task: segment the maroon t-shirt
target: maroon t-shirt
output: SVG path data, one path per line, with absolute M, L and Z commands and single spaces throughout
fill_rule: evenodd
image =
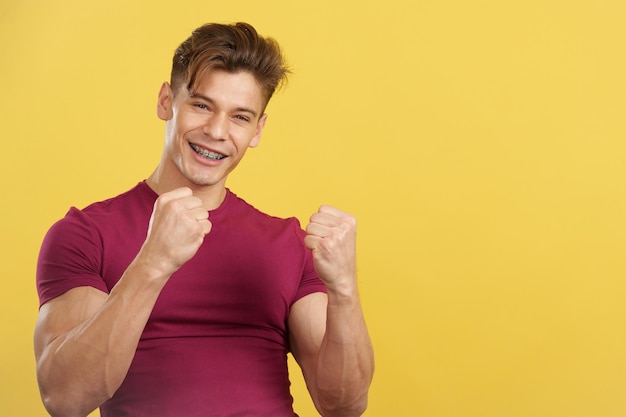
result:
M 209 214 L 213 226 L 196 255 L 174 274 L 162 290 L 142 335 L 136 353 L 125 380 L 112 398 L 101 406 L 102 417 L 196 417 L 241 416 L 294 417 L 287 366 L 288 338 L 287 320 L 291 304 L 305 295 L 326 290 L 314 271 L 311 254 L 303 244 L 304 234 L 296 218 L 282 219 L 265 215 L 229 191 L 220 207 Z M 49 230 L 42 244 L 37 271 L 37 286 L 41 305 L 74 287 L 91 286 L 108 293 L 137 254 L 145 239 L 153 206 L 157 196 L 144 181 L 128 192 L 80 210 L 73 208 Z

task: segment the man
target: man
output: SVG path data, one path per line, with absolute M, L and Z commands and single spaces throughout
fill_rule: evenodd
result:
M 264 108 L 287 73 L 279 47 L 272 39 L 260 37 L 252 26 L 242 23 L 234 25 L 209 24 L 197 29 L 175 52 L 170 83 L 163 83 L 158 96 L 157 115 L 166 122 L 164 147 L 160 163 L 147 180 L 119 196 L 80 210 L 74 208 L 50 229 L 43 242 L 36 275 L 41 308 L 35 331 L 37 374 L 44 405 L 53 416 L 84 416 L 99 406 L 102 417 L 294 416 L 285 355 L 290 351 L 300 365 L 314 403 L 322 416 L 358 416 L 364 412 L 373 371 L 373 353 L 358 297 L 355 267 L 355 218 L 332 207 L 322 206 L 303 232 L 296 219 L 278 219 L 257 211 L 225 187 L 226 179 L 250 147 L 257 146 L 267 119 Z

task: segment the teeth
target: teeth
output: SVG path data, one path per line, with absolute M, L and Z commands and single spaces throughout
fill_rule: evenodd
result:
M 225 158 L 225 156 L 221 154 L 204 149 L 201 148 L 194 144 L 190 143 L 190 145 L 195 152 L 207 159 L 212 160 L 220 160 L 224 158 Z

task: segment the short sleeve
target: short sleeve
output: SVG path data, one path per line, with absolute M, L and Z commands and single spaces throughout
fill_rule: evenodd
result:
M 306 235 L 305 231 L 301 228 L 300 224 L 296 221 L 297 230 L 296 231 L 304 252 L 304 264 L 303 271 L 300 283 L 294 299 L 294 303 L 307 295 L 317 292 L 321 292 L 326 293 L 327 291 L 326 287 L 317 274 L 315 270 L 311 251 L 304 245 L 304 238 Z
M 43 240 L 39 255 L 37 266 L 36 280 L 40 306 L 52 299 L 59 296 L 73 288 L 84 286 L 90 286 L 108 293 L 108 289 L 101 276 L 102 254 L 102 240 L 96 227 L 88 216 L 76 208 L 71 208 L 64 218 L 60 220 L 51 227 Z

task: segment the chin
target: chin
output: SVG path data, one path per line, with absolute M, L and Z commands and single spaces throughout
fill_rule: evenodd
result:
M 207 187 L 219 185 L 222 181 L 221 178 L 217 179 L 204 177 L 200 176 L 188 176 L 187 178 L 189 182 L 196 186 Z
M 180 172 L 185 179 L 187 181 L 191 184 L 204 187 L 218 185 L 223 179 L 223 177 L 219 175 L 215 172 L 210 172 L 215 170 L 210 170 L 194 169 L 194 167 L 181 167 L 184 169 L 180 169 Z

